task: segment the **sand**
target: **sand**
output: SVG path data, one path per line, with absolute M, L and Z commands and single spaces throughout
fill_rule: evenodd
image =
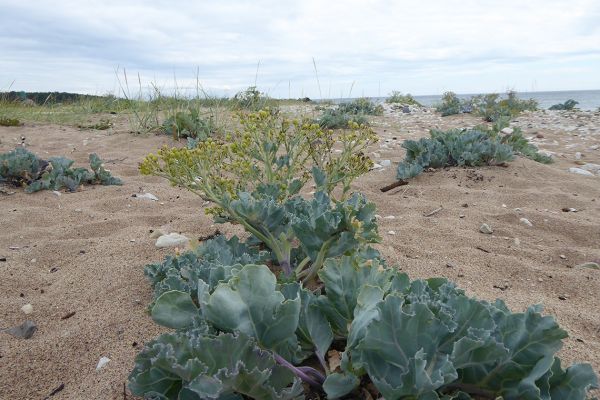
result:
M 143 275 L 143 266 L 173 253 L 174 249 L 156 249 L 150 230 L 178 232 L 194 238 L 212 233 L 216 228 L 202 212 L 202 200 L 184 190 L 174 188 L 161 178 L 141 176 L 136 169 L 143 156 L 173 141 L 167 136 L 138 136 L 128 133 L 126 124 L 117 118 L 116 128 L 105 131 L 82 130 L 66 126 L 31 124 L 16 128 L 0 128 L 0 152 L 11 150 L 25 136 L 28 149 L 43 157 L 65 155 L 85 167 L 89 153 L 96 152 L 106 161 L 106 167 L 126 182 L 123 186 L 86 186 L 80 192 L 57 195 L 48 190 L 30 195 L 17 188 L 12 195 L 0 195 L 0 257 L 7 257 L 0 265 L 0 329 L 17 325 L 28 319 L 35 321 L 39 329 L 29 341 L 0 333 L 0 399 L 42 399 L 64 385 L 51 399 L 124 399 L 124 384 L 142 345 L 163 331 L 146 313 L 152 290 Z M 574 267 L 580 263 L 600 259 L 600 177 L 585 177 L 568 172 L 568 167 L 577 167 L 575 152 L 583 153 L 583 161 L 600 164 L 600 150 L 589 149 L 600 142 L 600 114 L 587 113 L 575 119 L 564 113 L 530 113 L 516 120 L 530 136 L 544 136 L 534 140 L 542 148 L 556 153 L 557 162 L 546 166 L 519 157 L 507 167 L 453 168 L 423 174 L 408 185 L 383 194 L 378 189 L 395 181 L 395 163 L 404 157 L 400 144 L 404 139 L 425 136 L 430 127 L 473 126 L 480 121 L 471 115 L 443 118 L 429 113 L 387 113 L 373 122 L 383 142 L 372 149 L 374 161 L 390 159 L 393 166 L 371 172 L 357 180 L 355 187 L 377 205 L 382 243 L 377 246 L 392 265 L 396 264 L 413 278 L 445 276 L 479 299 L 503 298 L 514 311 L 522 311 L 530 304 L 542 304 L 570 334 L 560 354 L 566 363 L 585 360 L 600 372 L 600 271 Z M 133 198 L 133 194 L 148 192 L 157 196 L 159 201 Z M 490 225 L 495 233 L 486 236 L 478 231 L 482 222 Z M 227 225 L 218 228 L 226 234 L 240 233 L 240 228 Z M 25 316 L 20 307 L 31 303 L 34 313 Z M 102 356 L 111 360 L 97 372 L 96 366 Z M 440 211 L 429 217 L 423 215 L 441 207 Z M 578 212 L 562 212 L 564 207 L 575 208 Z M 533 226 L 526 226 L 520 219 L 527 218 Z

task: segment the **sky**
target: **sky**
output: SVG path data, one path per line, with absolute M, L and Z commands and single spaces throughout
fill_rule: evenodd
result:
M 463 93 L 600 89 L 600 0 L 502 0 L 445 0 L 395 1 L 373 0 L 323 1 L 314 0 L 246 1 L 170 1 L 102 0 L 52 1 L 0 0 L 0 90 L 61 91 L 95 94 L 135 94 L 140 86 L 145 90 L 153 85 L 164 91 L 196 92 L 197 82 L 207 94 L 230 96 L 254 84 L 270 96 L 284 98 L 328 98 L 388 95 L 393 90 L 416 95 L 438 94 L 448 90 Z

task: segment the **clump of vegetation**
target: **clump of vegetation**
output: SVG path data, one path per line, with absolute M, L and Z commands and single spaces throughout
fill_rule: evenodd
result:
M 473 113 L 481 117 L 488 122 L 494 122 L 504 118 L 514 118 L 522 112 L 528 110 L 532 111 L 537 109 L 537 103 L 534 99 L 524 100 L 519 99 L 515 91 L 508 91 L 505 98 L 500 98 L 500 95 L 494 93 L 490 94 L 474 96 L 470 99 L 460 100 L 456 94 L 452 92 L 447 92 L 443 94 L 441 103 L 436 106 L 436 110 L 444 116 L 454 115 L 462 113 Z
M 276 110 L 276 103 L 265 94 L 259 91 L 256 86 L 249 86 L 246 90 L 238 92 L 232 99 L 232 103 L 235 108 L 254 112 L 265 109 Z
M 526 139 L 519 128 L 509 128 L 509 133 L 505 134 L 502 130 L 508 127 L 508 119 L 502 119 L 490 129 L 483 127 L 477 127 L 473 129 L 453 129 L 448 131 L 432 130 L 429 138 L 422 138 L 417 141 L 407 139 L 401 146 L 407 150 L 405 158 L 398 166 L 397 175 L 398 179 L 405 179 L 412 178 L 420 174 L 427 168 L 441 168 L 451 166 L 466 166 L 501 165 L 513 159 L 515 153 L 542 163 L 549 163 L 553 161 L 549 156 L 539 153 L 537 148 Z
M 374 103 L 366 98 L 360 98 L 348 103 L 343 103 L 334 108 L 325 108 L 322 114 L 318 120 L 319 125 L 324 128 L 331 129 L 345 129 L 354 123 L 367 126 L 369 123 L 367 116 L 370 115 L 383 115 L 383 107 Z
M 472 111 L 472 107 L 469 101 L 465 100 L 460 100 L 454 92 L 448 91 L 443 94 L 441 103 L 440 103 L 435 106 L 436 111 L 440 112 L 442 116 L 446 116 L 459 114 Z
M 579 102 L 576 101 L 572 99 L 569 99 L 563 103 L 559 103 L 551 106 L 548 110 L 573 110 Z
M 324 128 L 329 129 L 345 129 L 349 127 L 352 123 L 368 126 L 369 124 L 368 118 L 362 114 L 350 114 L 339 110 L 334 108 L 329 108 L 324 110 L 322 114 L 318 120 L 319 125 Z
M 380 104 L 376 104 L 367 98 L 359 98 L 347 103 L 343 103 L 338 106 L 338 111 L 348 114 L 355 115 L 382 115 L 384 110 Z
M 23 148 L 18 148 L 10 152 L 0 155 L 0 181 L 17 186 L 26 186 L 26 192 L 30 193 L 42 190 L 58 190 L 64 187 L 71 191 L 76 191 L 79 186 L 83 184 L 121 185 L 122 181 L 118 178 L 112 176 L 110 172 L 103 167 L 102 161 L 95 153 L 89 156 L 91 171 L 85 168 L 72 168 L 74 161 L 61 157 L 53 157 L 46 161 L 39 158 L 34 154 Z
M 11 127 L 20 126 L 23 124 L 22 123 L 19 119 L 15 118 L 4 117 L 0 117 L 0 126 Z
M 128 384 L 134 395 L 165 399 L 298 399 L 305 398 L 467 399 L 480 398 L 583 400 L 589 388 L 597 386 L 597 379 L 590 364 L 576 364 L 564 370 L 556 355 L 567 335 L 550 316 L 542 316 L 540 307 L 530 307 L 525 313 L 512 313 L 500 299 L 492 304 L 472 298 L 443 278 L 410 281 L 407 275 L 388 265 L 370 245 L 378 240 L 375 207 L 359 194 L 349 194 L 350 183 L 372 165 L 361 153 L 376 138 L 370 129 L 352 124 L 352 131 L 336 135 L 313 124 L 280 119 L 265 111 L 241 117 L 241 131 L 232 134 L 225 143 L 207 139 L 192 150 L 163 148 L 157 155 L 149 155 L 140 166 L 142 173 L 162 176 L 218 205 L 211 212 L 217 222 L 239 222 L 251 236 L 245 242 L 234 236 L 229 239 L 219 236 L 206 241 L 196 249 L 145 268 L 155 292 L 151 312 L 154 321 L 174 330 L 149 342 L 138 356 Z M 309 199 L 299 195 L 312 175 L 317 192 Z M 341 154 L 332 151 L 335 142 L 341 143 Z
M 201 117 L 197 109 L 190 109 L 186 112 L 178 112 L 174 115 L 166 119 L 161 126 L 161 132 L 172 135 L 174 139 L 185 138 L 191 138 L 197 141 L 205 140 L 215 133 L 217 130 L 214 121 L 212 117 L 206 118 Z
M 501 99 L 498 94 L 491 94 L 476 96 L 471 99 L 471 101 L 475 113 L 480 116 L 486 121 L 491 122 L 495 122 L 502 118 L 513 118 L 515 117 L 524 111 L 533 111 L 537 109 L 537 103 L 534 99 L 524 100 L 519 99 L 515 91 L 508 91 L 505 99 Z
M 411 105 L 420 107 L 423 105 L 416 101 L 410 93 L 405 95 L 398 91 L 393 91 L 390 95 L 386 100 L 386 103 L 393 104 Z
M 82 129 L 106 130 L 112 128 L 114 124 L 113 123 L 110 119 L 104 118 L 105 119 L 100 119 L 97 123 L 88 125 L 78 124 L 78 127 Z

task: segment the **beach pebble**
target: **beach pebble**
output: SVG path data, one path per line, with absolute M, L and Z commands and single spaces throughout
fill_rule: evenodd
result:
M 484 223 L 480 226 L 479 230 L 481 233 L 486 234 L 492 234 L 493 232 L 492 228 L 488 225 L 489 224 Z
M 560 257 L 560 258 L 564 260 L 568 259 L 567 258 L 564 254 L 562 254 L 558 256 Z
M 530 227 L 534 226 L 533 225 L 528 219 L 524 218 L 520 218 L 520 222 Z
M 52 191 L 53 194 L 60 197 L 61 195 L 62 194 L 58 191 Z
M 575 154 L 575 158 L 576 160 L 580 160 L 582 157 L 582 153 L 580 152 L 576 152 Z
M 392 215 L 387 215 L 389 216 L 385 216 L 384 219 L 389 219 L 389 220 L 393 219 L 397 218 L 396 217 Z
M 578 174 L 586 176 L 594 176 L 594 174 L 586 170 L 580 168 L 572 167 L 570 169 L 569 167 L 569 172 Z
M 22 338 L 27 339 L 31 338 L 37 330 L 37 326 L 34 321 L 27 320 L 19 326 L 12 327 L 3 331 L 13 336 Z
M 184 246 L 189 242 L 189 238 L 183 235 L 176 233 L 171 233 L 169 234 L 160 236 L 157 240 L 155 244 L 157 248 L 173 247 Z
M 520 239 L 518 238 L 514 238 L 513 242 L 515 246 L 520 246 Z
M 154 195 L 150 193 L 145 193 L 141 194 L 135 194 L 131 196 L 133 197 L 141 199 L 145 199 L 154 201 L 158 201 L 159 199 Z
M 509 127 L 506 127 L 501 130 L 501 132 L 504 134 L 509 135 L 513 133 L 514 131 L 514 129 Z
M 156 230 L 151 231 L 150 236 L 151 239 L 157 239 L 161 236 L 166 234 L 162 231 L 163 230 L 158 229 Z
M 111 361 L 110 358 L 106 357 L 101 357 L 96 367 L 96 371 L 98 371 L 104 367 L 107 364 Z
M 582 171 L 583 170 L 598 174 L 600 174 L 600 164 L 587 163 L 581 166 Z
M 372 169 L 379 169 L 383 168 L 383 166 L 377 163 L 374 163 Z
M 27 315 L 32 313 L 33 311 L 33 306 L 30 304 L 26 304 L 22 306 L 21 309 L 22 312 Z
M 381 164 L 382 167 L 389 167 L 391 165 L 391 161 L 388 159 L 384 159 L 386 160 L 381 160 L 380 164 Z
M 391 230 L 387 232 L 389 233 L 387 234 L 392 235 L 396 235 L 396 232 L 392 230 Z

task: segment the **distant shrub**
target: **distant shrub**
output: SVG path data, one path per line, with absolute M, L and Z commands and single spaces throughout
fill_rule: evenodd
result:
M 342 113 L 357 115 L 361 114 L 364 115 L 382 115 L 384 110 L 382 106 L 378 105 L 366 98 L 360 98 L 352 101 L 352 102 L 340 104 L 338 110 Z
M 511 133 L 503 134 L 502 129 L 507 127 L 507 120 L 503 119 L 489 130 L 484 127 L 477 127 L 473 129 L 453 129 L 448 131 L 432 130 L 429 138 L 422 138 L 417 141 L 407 139 L 401 146 L 407 150 L 405 158 L 398 166 L 397 175 L 398 179 L 406 179 L 414 177 L 420 174 L 427 168 L 440 168 L 450 166 L 467 166 L 498 165 L 503 164 L 513 159 L 516 153 L 538 162 L 545 163 L 553 162 L 550 157 L 539 153 L 537 148 L 526 140 L 519 128 L 512 128 Z
M 486 121 L 491 122 L 495 122 L 502 118 L 514 118 L 522 112 L 528 110 L 536 110 L 538 105 L 534 99 L 524 100 L 519 99 L 515 91 L 508 91 L 506 99 L 500 99 L 499 94 L 489 94 L 476 96 L 471 99 L 471 101 L 475 113 L 480 116 Z
M 250 86 L 246 90 L 238 92 L 233 98 L 232 102 L 235 108 L 251 111 L 257 111 L 268 108 L 273 109 L 275 108 L 275 102 L 265 94 L 259 91 L 255 86 Z
M 217 130 L 212 117 L 206 118 L 202 118 L 199 114 L 198 110 L 191 109 L 186 112 L 178 112 L 173 116 L 166 119 L 161 126 L 161 132 L 172 135 L 174 139 L 185 138 L 192 138 L 198 140 L 205 140 L 213 134 Z
M 21 126 L 22 124 L 20 120 L 15 118 L 4 117 L 0 117 L 0 126 L 12 127 L 17 126 Z
M 559 103 L 551 106 L 548 110 L 573 110 L 579 102 L 576 101 L 572 99 L 569 99 L 563 103 Z
M 448 91 L 443 94 L 441 102 L 435 106 L 436 111 L 440 112 L 442 116 L 454 115 L 467 112 L 471 112 L 472 108 L 471 103 L 467 100 L 460 100 L 454 92 Z
M 326 109 L 321 116 L 317 121 L 319 125 L 323 128 L 332 129 L 344 129 L 349 128 L 350 122 L 354 122 L 360 125 L 369 125 L 369 122 L 367 118 L 364 114 L 352 114 L 345 112 L 343 112 L 338 109 Z
M 26 186 L 26 192 L 30 193 L 45 189 L 50 190 L 58 190 L 64 187 L 71 191 L 75 191 L 82 184 L 121 185 L 122 181 L 118 178 L 112 176 L 110 172 L 103 167 L 101 159 L 94 153 L 89 156 L 91 171 L 84 168 L 70 168 L 75 161 L 60 157 L 52 157 L 47 161 L 40 159 L 34 154 L 23 148 L 18 148 L 10 152 L 0 155 L 0 181 L 18 186 Z
M 417 101 L 413 98 L 411 94 L 407 94 L 405 95 L 398 91 L 393 91 L 390 95 L 386 100 L 386 103 L 391 104 L 400 104 L 407 105 L 422 106 L 422 104 Z

